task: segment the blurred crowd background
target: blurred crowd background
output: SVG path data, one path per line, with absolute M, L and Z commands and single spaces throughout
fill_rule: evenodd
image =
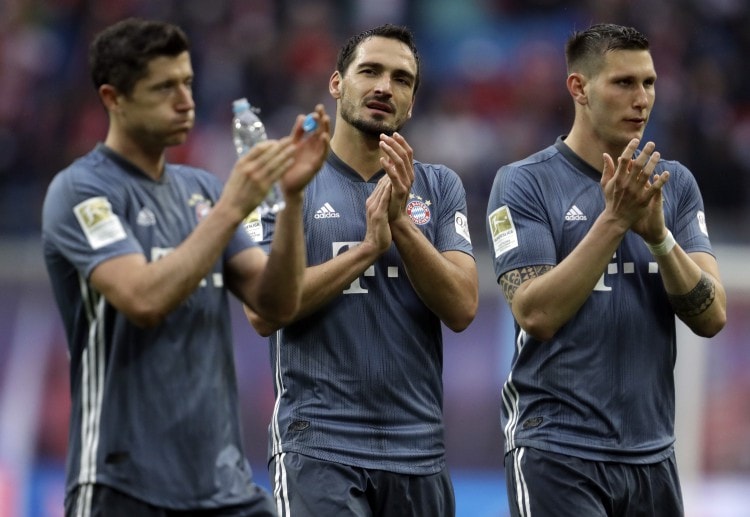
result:
M 350 34 L 386 22 L 408 25 L 415 32 L 422 59 L 422 81 L 412 119 L 403 130 L 419 160 L 446 164 L 460 174 L 467 191 L 470 223 L 482 280 L 481 314 L 466 333 L 446 337 L 446 405 L 449 455 L 464 516 L 504 515 L 498 394 L 513 352 L 511 323 L 491 274 L 484 225 L 487 196 L 498 167 L 548 145 L 569 129 L 574 111 L 565 86 L 564 44 L 571 31 L 602 21 L 634 26 L 649 36 L 658 76 L 656 103 L 646 134 L 666 158 L 679 160 L 693 170 L 704 196 L 712 242 L 727 251 L 724 264 L 744 264 L 750 255 L 750 112 L 750 3 L 746 0 L 195 0 L 0 0 L 0 339 L 0 517 L 61 515 L 61 479 L 67 435 L 68 378 L 65 342 L 46 281 L 38 246 L 41 201 L 53 175 L 104 138 L 108 121 L 88 75 L 87 48 L 95 32 L 129 15 L 164 19 L 181 25 L 191 39 L 198 123 L 187 143 L 170 151 L 170 160 L 201 166 L 225 179 L 235 159 L 230 136 L 231 100 L 243 96 L 260 109 L 271 137 L 286 135 L 295 115 L 323 102 L 331 115 L 336 111 L 327 90 L 338 48 Z M 702 479 L 723 479 L 723 485 L 699 484 L 707 499 L 727 498 L 726 509 L 750 487 L 750 382 L 746 314 L 750 306 L 750 293 L 741 268 L 730 274 L 730 326 L 710 345 L 697 341 L 686 355 L 695 359 L 685 374 L 692 398 L 686 401 L 690 472 Z M 273 400 L 266 346 L 236 315 L 238 361 L 249 456 L 264 478 L 265 430 Z M 689 516 L 735 515 L 702 510 L 697 498 Z M 750 502 L 736 515 L 750 515 Z
M 0 14 L 0 234 L 37 234 L 40 220 L 39 202 L 52 175 L 104 136 L 107 118 L 92 87 L 87 68 L 87 47 L 93 35 L 103 27 L 130 14 L 165 19 L 181 24 L 191 38 L 196 81 L 197 128 L 188 144 L 176 150 L 174 159 L 190 161 L 223 175 L 233 160 L 228 133 L 231 100 L 244 95 L 260 109 L 275 135 L 285 134 L 295 112 L 306 112 L 323 100 L 332 109 L 326 86 L 340 45 L 352 32 L 385 22 L 404 23 L 414 28 L 423 58 L 424 78 L 412 121 L 404 130 L 421 159 L 445 163 L 460 172 L 467 189 L 473 225 L 482 228 L 487 190 L 499 165 L 523 157 L 569 130 L 573 106 L 565 86 L 563 43 L 571 31 L 601 20 L 636 26 L 650 37 L 657 71 L 657 105 L 647 130 L 664 156 L 680 160 L 693 170 L 704 193 L 714 239 L 748 239 L 750 181 L 750 68 L 744 63 L 750 50 L 750 3 L 744 0 L 268 0 L 45 0 L 2 0 Z

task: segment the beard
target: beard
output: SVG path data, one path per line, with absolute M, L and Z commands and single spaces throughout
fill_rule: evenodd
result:
M 384 120 L 370 119 L 361 118 L 356 115 L 356 107 L 352 104 L 342 99 L 341 116 L 343 120 L 358 130 L 364 135 L 371 138 L 378 139 L 381 134 L 392 136 L 394 132 L 400 131 L 404 124 L 403 121 L 400 123 L 390 124 Z
M 375 120 L 367 120 L 360 118 L 354 118 L 342 113 L 342 119 L 360 131 L 363 135 L 374 138 L 379 138 L 380 134 L 385 134 L 389 136 L 392 136 L 394 132 L 398 131 L 401 127 L 394 127 L 384 122 Z

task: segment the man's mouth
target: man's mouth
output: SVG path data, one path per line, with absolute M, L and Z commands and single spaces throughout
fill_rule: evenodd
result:
M 392 113 L 396 110 L 389 104 L 384 102 L 376 101 L 370 101 L 366 103 L 366 107 L 370 109 L 381 111 L 388 113 Z

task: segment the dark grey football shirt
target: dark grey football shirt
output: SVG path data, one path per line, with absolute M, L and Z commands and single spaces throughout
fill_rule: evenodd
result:
M 201 286 L 158 327 L 145 329 L 134 326 L 93 289 L 88 280 L 93 267 L 112 257 L 133 253 L 143 254 L 149 261 L 158 260 L 185 240 L 218 199 L 222 186 L 217 178 L 203 170 L 167 163 L 162 181 L 155 181 L 102 144 L 53 178 L 44 203 L 42 236 L 45 260 L 69 343 L 72 410 L 67 462 L 67 491 L 82 483 L 102 483 L 154 505 L 176 508 L 202 508 L 249 502 L 251 477 L 241 441 L 227 291 L 223 283 L 223 263 L 232 255 L 255 244 L 241 228 Z
M 675 401 L 673 371 L 676 359 L 675 316 L 666 295 L 656 262 L 640 236 L 628 232 L 588 300 L 571 320 L 550 341 L 542 342 L 529 336 L 516 323 L 516 340 L 511 372 L 503 388 L 502 420 L 506 452 L 518 447 L 527 446 L 594 460 L 651 463 L 669 456 L 674 442 Z M 526 266 L 558 264 L 580 243 L 606 205 L 598 171 L 584 163 L 559 138 L 555 145 L 498 170 L 488 204 L 487 235 L 498 280 L 506 272 Z M 660 161 L 654 172 L 670 171 L 670 178 L 663 191 L 666 224 L 685 252 L 711 252 L 701 196 L 691 172 L 676 161 Z
M 422 302 L 409 281 L 397 249 L 394 245 L 337 297 L 315 313 L 277 332 L 271 339 L 271 356 L 277 399 L 270 428 L 270 456 L 291 451 L 338 463 L 409 474 L 437 473 L 444 465 L 444 446 L 442 404 L 443 344 L 440 319 Z M 327 161 L 305 192 L 304 220 L 308 265 L 321 264 L 357 245 L 366 234 L 366 200 L 383 174 L 382 170 L 367 182 L 331 152 Z M 473 254 L 467 225 L 465 192 L 457 174 L 444 166 L 414 162 L 415 179 L 406 209 L 412 220 L 439 252 L 455 250 Z M 274 233 L 272 219 L 263 221 L 266 240 Z

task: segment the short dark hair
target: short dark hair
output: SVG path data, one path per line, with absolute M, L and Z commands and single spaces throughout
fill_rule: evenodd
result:
M 146 76 L 148 64 L 152 59 L 162 56 L 175 56 L 189 50 L 189 40 L 183 31 L 173 24 L 136 18 L 128 18 L 106 28 L 95 37 L 89 48 L 89 62 L 92 81 L 97 89 L 104 84 L 109 84 L 125 95 L 131 95 L 137 81 Z
M 649 50 L 649 42 L 647 37 L 634 28 L 611 24 L 596 24 L 583 31 L 576 31 L 571 35 L 566 44 L 565 50 L 568 73 L 580 71 L 589 75 L 594 75 L 598 72 L 604 56 L 609 52 L 619 50 Z
M 410 29 L 406 27 L 389 24 L 385 24 L 374 28 L 366 30 L 349 38 L 340 49 L 337 57 L 336 70 L 343 76 L 351 63 L 353 59 L 355 51 L 363 41 L 372 37 L 381 37 L 395 39 L 405 44 L 411 51 L 414 57 L 417 68 L 414 85 L 414 93 L 415 95 L 419 85 L 420 77 L 420 57 L 415 43 L 414 36 Z

